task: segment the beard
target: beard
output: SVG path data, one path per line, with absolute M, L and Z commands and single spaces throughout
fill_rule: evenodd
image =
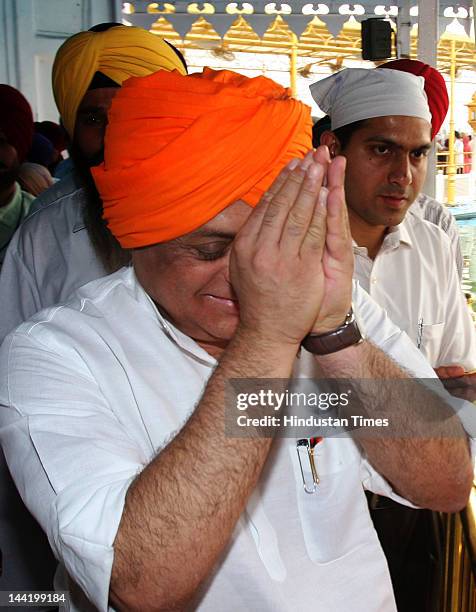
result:
M 90 168 L 91 168 L 100 164 L 104 161 L 104 148 L 103 148 L 93 155 L 86 157 L 79 148 L 74 141 L 71 145 L 68 150 L 71 158 L 75 167 L 81 175 L 87 174 L 88 176 Z
M 103 160 L 104 151 L 102 150 L 92 157 L 85 158 L 74 143 L 69 150 L 74 166 L 75 171 L 79 177 L 83 188 L 87 196 L 83 216 L 88 234 L 96 254 L 102 263 L 107 273 L 112 273 L 130 263 L 130 253 L 126 250 L 122 249 L 119 243 L 109 230 L 105 221 L 102 216 L 103 212 L 103 206 L 91 173 L 91 167 L 100 164 Z

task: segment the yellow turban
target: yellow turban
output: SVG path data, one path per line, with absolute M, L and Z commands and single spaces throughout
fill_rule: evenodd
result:
M 54 97 L 64 125 L 71 138 L 73 137 L 77 110 L 83 97 L 88 89 L 95 73 L 100 71 L 119 85 L 132 76 L 145 76 L 162 69 L 169 71 L 177 70 L 182 74 L 186 73 L 185 67 L 173 49 L 160 37 L 137 27 L 117 26 L 103 32 L 81 32 L 66 40 L 57 52 L 54 63 L 52 76 Z

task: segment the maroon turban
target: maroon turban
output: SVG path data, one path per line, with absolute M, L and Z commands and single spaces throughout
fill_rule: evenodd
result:
M 432 118 L 432 139 L 436 136 L 446 116 L 449 105 L 449 100 L 445 81 L 440 72 L 431 66 L 418 60 L 404 59 L 389 61 L 377 68 L 385 68 L 407 72 L 424 78 L 425 82 L 424 89 L 428 99 L 428 103 Z
M 4 132 L 9 144 L 16 148 L 19 163 L 23 163 L 31 147 L 34 129 L 33 117 L 31 108 L 27 100 L 17 89 L 5 84 L 0 84 L 0 129 Z

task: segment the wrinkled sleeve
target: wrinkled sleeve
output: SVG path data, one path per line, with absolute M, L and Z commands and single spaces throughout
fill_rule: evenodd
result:
M 38 287 L 31 272 L 32 268 L 27 265 L 28 255 L 23 252 L 23 237 L 22 225 L 13 236 L 6 253 L 0 273 L 0 344 L 8 334 L 22 322 L 42 308 Z
M 393 323 L 385 312 L 357 283 L 354 283 L 353 302 L 355 311 L 368 339 L 386 353 L 407 372 L 414 377 L 422 380 L 437 379 L 436 374 L 430 364 L 410 340 L 408 336 Z M 451 397 L 440 383 L 431 386 L 432 390 L 438 389 L 439 393 L 458 415 L 467 434 L 472 453 L 473 461 L 476 455 L 476 409 L 471 403 Z M 398 495 L 393 489 L 391 485 L 372 465 L 364 456 L 361 465 L 361 477 L 364 488 L 378 494 L 386 496 L 406 506 L 415 507 L 412 503 Z
M 107 610 L 109 585 L 113 559 L 113 544 L 121 517 L 128 486 L 149 460 L 132 440 L 105 399 L 93 375 L 79 357 L 68 353 L 60 354 L 23 331 L 25 325 L 7 338 L 0 352 L 0 438 L 11 473 L 25 503 L 45 531 L 56 557 L 63 562 L 68 573 L 99 610 Z
M 462 256 L 460 237 L 458 227 L 454 218 L 452 214 L 449 212 L 447 224 L 447 228 L 443 227 L 444 230 L 447 234 L 451 244 L 451 248 L 453 253 L 457 269 L 458 277 L 460 281 L 462 280 L 463 270 L 463 254 Z

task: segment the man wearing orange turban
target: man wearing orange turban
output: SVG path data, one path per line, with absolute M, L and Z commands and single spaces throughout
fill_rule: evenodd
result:
M 253 80 L 227 71 L 187 76 L 167 72 L 127 81 L 112 103 L 103 164 L 94 171 L 111 231 L 132 250 L 132 266 L 84 286 L 68 303 L 43 311 L 7 338 L 0 351 L 0 439 L 17 485 L 47 534 L 62 568 L 56 584 L 71 593 L 70 611 L 111 609 L 287 612 L 291 610 L 396 612 L 388 569 L 366 507 L 364 486 L 398 499 L 443 510 L 456 510 L 465 505 L 473 480 L 466 436 L 458 419 L 426 419 L 421 404 L 447 408 L 446 401 L 416 382 L 391 394 L 388 379 L 410 382 L 398 362 L 422 379 L 433 374 L 423 357 L 358 286 L 352 286 L 352 245 L 343 192 L 345 162 L 340 156 L 331 161 L 326 147 L 310 152 L 310 111 L 283 88 L 262 76 Z M 286 384 L 293 372 L 296 377 L 346 377 L 358 394 L 359 379 L 378 378 L 378 391 L 366 393 L 365 417 L 391 421 L 406 439 L 387 436 L 325 438 L 321 443 L 314 426 L 273 440 L 258 435 L 262 414 L 281 421 Z M 422 433 L 418 444 L 409 438 Z M 362 338 L 364 326 L 371 343 Z

